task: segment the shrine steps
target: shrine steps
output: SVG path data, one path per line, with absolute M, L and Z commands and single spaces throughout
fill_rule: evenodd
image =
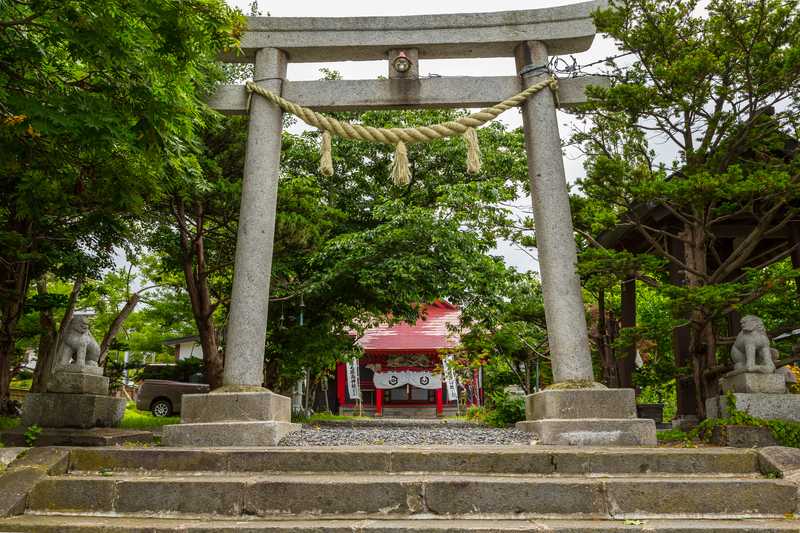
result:
M 0 531 L 31 532 L 160 532 L 164 531 L 327 532 L 519 531 L 594 532 L 644 530 L 660 532 L 695 531 L 742 532 L 800 531 L 800 521 L 793 518 L 798 509 L 798 485 L 762 474 L 763 461 L 757 451 L 721 448 L 687 449 L 650 448 L 592 449 L 518 446 L 514 447 L 336 448 L 182 449 L 158 448 L 127 448 L 37 449 L 8 469 L 11 473 L 33 468 L 46 472 L 31 485 L 17 512 L 25 513 L 0 520 Z M 57 460 L 45 462 L 48 452 Z

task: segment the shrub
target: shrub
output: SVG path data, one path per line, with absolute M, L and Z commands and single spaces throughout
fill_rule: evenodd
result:
M 516 395 L 511 395 L 502 390 L 489 394 L 490 401 L 483 421 L 490 426 L 499 427 L 507 427 L 525 419 L 525 401 L 524 397 Z

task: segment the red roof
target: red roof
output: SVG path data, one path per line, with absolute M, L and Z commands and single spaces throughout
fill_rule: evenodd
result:
M 414 324 L 401 323 L 390 326 L 385 324 L 366 330 L 363 336 L 356 341 L 363 349 L 366 354 L 436 352 L 442 349 L 456 347 L 460 341 L 459 335 L 448 328 L 448 324 L 458 327 L 460 319 L 460 309 L 446 302 L 439 301 L 433 304 L 427 305 L 422 318 Z

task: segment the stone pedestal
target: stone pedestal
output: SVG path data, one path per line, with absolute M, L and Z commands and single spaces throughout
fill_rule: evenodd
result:
M 569 389 L 549 389 L 526 397 L 526 421 L 517 423 L 517 428 L 537 434 L 541 444 L 590 446 L 653 446 L 657 445 L 655 421 L 636 418 L 635 398 L 633 389 L 608 389 L 598 385 L 597 388 Z
M 719 382 L 723 394 L 706 400 L 706 413 L 709 418 L 725 418 L 730 416 L 728 395 L 732 394 L 735 400 L 736 410 L 745 411 L 753 417 L 769 420 L 786 420 L 800 422 L 800 395 L 788 394 L 786 387 L 786 376 L 782 373 L 769 373 L 749 372 L 738 370 L 726 374 Z
M 184 395 L 182 399 L 181 424 L 164 426 L 162 436 L 162 444 L 169 446 L 274 446 L 287 434 L 300 428 L 300 424 L 291 423 L 291 400 L 287 397 L 279 395 L 265 389 L 261 392 L 214 392 L 207 394 Z
M 121 421 L 125 411 L 126 403 L 125 399 L 105 395 L 52 393 L 29 393 L 24 400 L 22 416 L 22 422 L 23 426 L 37 425 L 41 427 L 60 428 L 80 428 L 85 429 L 95 427 L 114 427 Z
M 30 393 L 25 396 L 22 415 L 23 426 L 37 425 L 43 428 L 74 428 L 85 429 L 98 427 L 107 428 L 117 426 L 124 415 L 127 400 L 109 396 L 109 379 L 102 375 L 103 371 L 101 367 L 91 365 L 79 366 L 72 363 L 56 367 L 47 384 L 47 393 Z
M 63 372 L 57 372 L 52 375 L 47 385 L 47 391 L 53 393 L 76 394 L 107 395 L 109 390 L 109 378 L 93 373 Z
M 784 420 L 800 422 L 800 395 L 792 394 L 738 393 L 733 393 L 737 410 L 744 411 L 757 418 L 772 420 Z M 706 399 L 706 413 L 709 418 L 725 418 L 729 415 L 727 395 Z
M 731 392 L 738 393 L 786 394 L 786 381 L 784 375 L 775 373 L 768 374 L 760 373 L 743 372 L 741 373 L 731 373 L 720 379 L 720 387 L 723 393 Z

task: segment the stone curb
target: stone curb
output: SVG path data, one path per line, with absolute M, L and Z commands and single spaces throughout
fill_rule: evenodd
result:
M 143 513 L 214 514 L 222 516 L 298 517 L 329 517 L 333 518 L 427 516 L 471 518 L 485 516 L 527 518 L 558 516 L 574 518 L 621 519 L 644 517 L 670 517 L 689 516 L 735 519 L 745 517 L 779 517 L 796 511 L 797 486 L 782 480 L 727 478 L 657 479 L 630 477 L 613 479 L 574 477 L 545 478 L 537 477 L 488 477 L 484 475 L 362 475 L 358 476 L 326 475 L 284 475 L 274 474 L 234 476 L 106 476 L 102 475 L 56 476 L 41 481 L 29 496 L 28 507 L 32 512 L 65 513 Z
M 23 452 L 27 448 L 21 447 L 5 447 L 0 449 L 0 473 Z
M 759 463 L 759 467 L 764 475 L 777 474 L 782 478 L 798 486 L 798 493 L 796 499 L 797 512 L 800 513 L 800 449 L 796 448 L 777 446 L 770 446 L 758 449 Z
M 55 448 L 34 448 L 20 454 L 0 476 L 0 517 L 6 517 L 21 514 L 25 511 L 28 496 L 39 482 L 50 475 L 62 475 L 67 472 L 69 464 L 69 450 Z

